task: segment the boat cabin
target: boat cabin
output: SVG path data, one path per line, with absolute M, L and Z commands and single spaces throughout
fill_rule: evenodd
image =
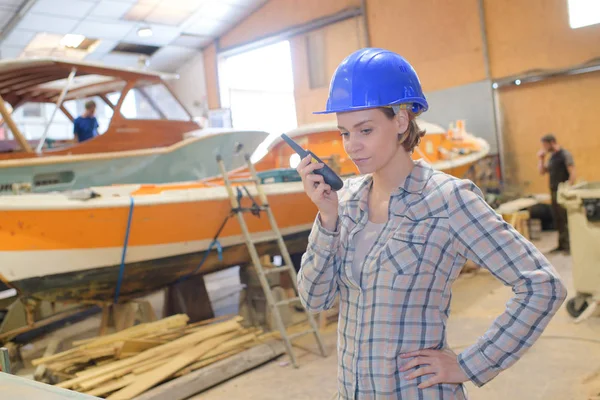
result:
M 0 131 L 0 160 L 31 158 L 53 155 L 88 154 L 157 148 L 172 145 L 184 139 L 184 133 L 202 128 L 167 85 L 166 81 L 176 79 L 177 75 L 109 66 L 78 61 L 44 58 L 40 59 L 17 59 L 0 61 L 0 113 L 2 117 Z M 73 134 L 73 121 L 83 112 L 84 104 L 88 99 L 96 102 L 96 116 L 99 122 L 98 136 L 84 142 L 79 143 Z

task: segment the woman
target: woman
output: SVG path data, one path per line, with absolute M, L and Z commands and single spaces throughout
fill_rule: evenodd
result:
M 339 294 L 338 357 L 338 397 L 346 399 L 466 399 L 463 383 L 469 380 L 480 387 L 518 360 L 540 335 L 566 297 L 566 291 L 555 270 L 541 253 L 489 207 L 474 184 L 434 170 L 422 160 L 414 162 L 410 156 L 423 135 L 415 121 L 416 116 L 429 109 L 417 76 L 410 64 L 399 55 L 382 49 L 366 48 L 351 54 L 338 67 L 332 79 L 326 113 L 336 113 L 345 149 L 360 171 L 360 176 L 347 180 L 340 192 L 333 191 L 314 170 L 323 166 L 304 158 L 297 168 L 308 195 L 319 209 L 298 276 L 298 288 L 303 304 L 309 311 L 319 312 L 331 307 Z M 448 347 L 445 335 L 452 285 L 467 258 L 489 270 L 506 285 L 510 285 L 515 293 L 504 311 L 478 341 L 456 356 Z

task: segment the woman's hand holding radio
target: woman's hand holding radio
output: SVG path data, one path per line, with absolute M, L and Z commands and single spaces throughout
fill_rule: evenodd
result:
M 313 173 L 317 169 L 321 168 L 325 165 L 321 163 L 311 163 L 311 157 L 310 155 L 301 160 L 296 169 L 300 176 L 304 185 L 304 190 L 316 206 L 318 207 L 322 226 L 329 231 L 335 231 L 338 214 L 338 197 L 337 192 L 332 190 L 331 186 L 325 183 L 323 176 Z

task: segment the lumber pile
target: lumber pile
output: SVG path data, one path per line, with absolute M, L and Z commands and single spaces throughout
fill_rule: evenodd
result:
M 241 325 L 242 317 L 238 316 L 227 319 L 215 319 L 188 325 L 189 318 L 184 314 L 179 314 L 157 321 L 140 324 L 113 334 L 75 342 L 73 348 L 63 352 L 33 360 L 32 365 L 37 366 L 43 365 L 50 374 L 55 378 L 56 386 L 107 399 L 131 399 L 159 384 L 185 375 L 248 349 L 262 344 L 277 336 L 273 333 L 265 334 L 258 328 L 245 328 Z

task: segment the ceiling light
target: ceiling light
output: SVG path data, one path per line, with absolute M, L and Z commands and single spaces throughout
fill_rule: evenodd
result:
M 497 89 L 498 87 L 498 83 L 493 83 L 492 86 L 493 89 Z
M 148 37 L 152 36 L 153 33 L 151 28 L 149 27 L 142 27 L 137 30 L 137 35 L 140 37 Z
M 60 40 L 60 44 L 65 47 L 76 48 L 85 40 L 85 36 L 81 35 L 73 34 L 67 34 Z
M 517 85 L 520 85 L 521 84 L 521 80 L 520 79 L 516 79 L 514 83 Z

